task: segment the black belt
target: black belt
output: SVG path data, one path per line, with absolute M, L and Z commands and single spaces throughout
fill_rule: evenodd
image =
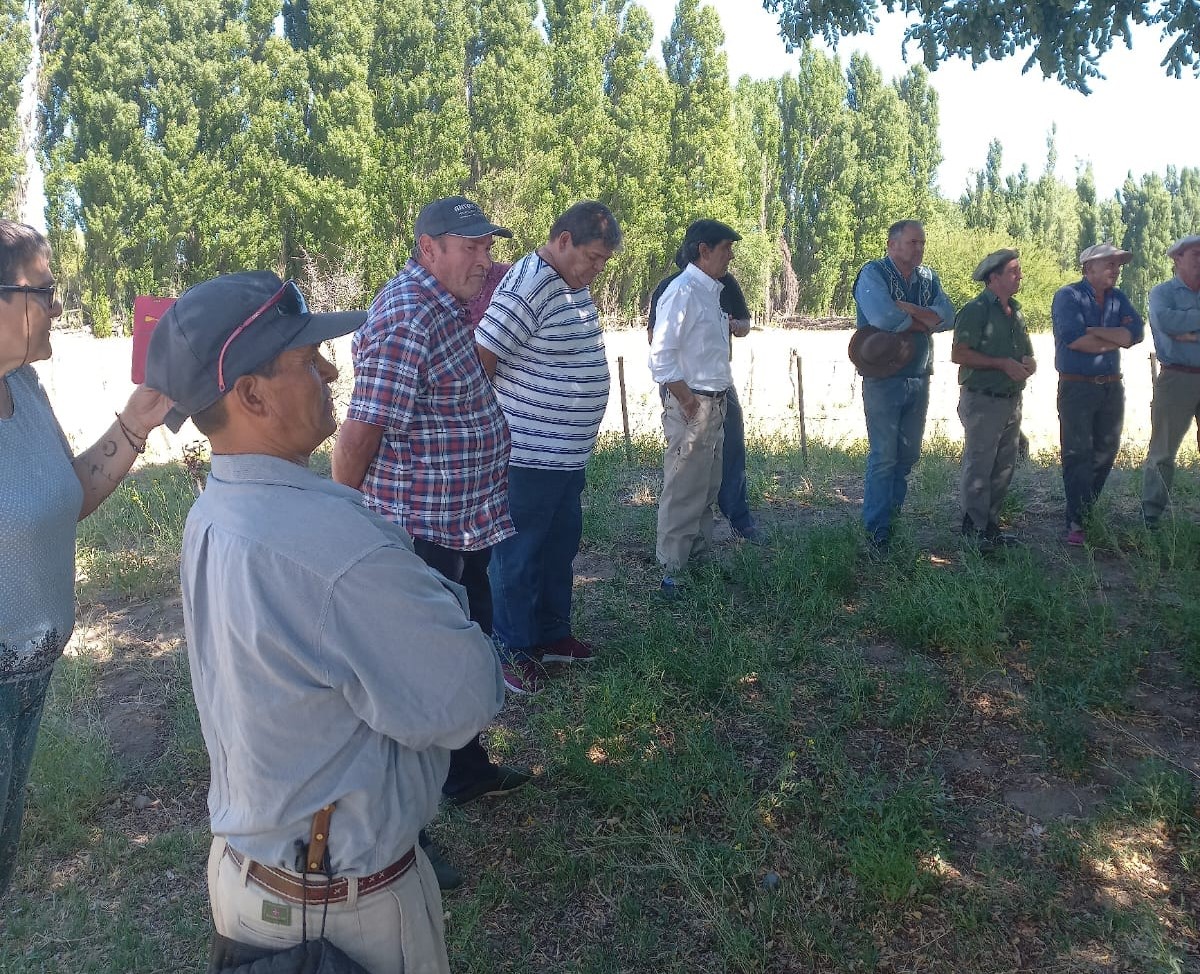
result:
M 1020 390 L 1009 392 L 1000 392 L 977 389 L 972 389 L 968 387 L 964 387 L 966 391 L 991 398 L 1000 399 L 1009 399 L 1017 397 L 1021 394 Z
M 727 390 L 714 391 L 708 390 L 692 389 L 690 390 L 693 394 L 707 398 L 715 399 L 719 400 L 725 398 Z
M 1072 382 L 1077 382 L 1102 385 L 1117 382 L 1122 381 L 1122 374 L 1086 375 L 1061 373 L 1059 377 L 1061 381 Z
M 1160 367 L 1164 370 L 1175 371 L 1192 374 L 1200 374 L 1200 368 L 1161 362 Z

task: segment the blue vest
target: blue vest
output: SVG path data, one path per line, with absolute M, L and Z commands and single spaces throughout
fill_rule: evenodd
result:
M 911 284 L 904 279 L 890 259 L 886 257 L 869 262 L 860 269 L 851 292 L 857 291 L 858 279 L 867 267 L 875 267 L 886 282 L 893 300 L 904 301 L 924 307 L 930 307 L 941 294 L 941 289 L 931 269 L 923 264 L 916 267 L 916 279 Z M 914 354 L 912 360 L 893 376 L 899 378 L 921 377 L 932 372 L 932 351 L 931 336 L 926 332 L 915 332 L 911 333 L 914 342 Z M 871 326 L 861 311 L 856 309 L 857 328 Z

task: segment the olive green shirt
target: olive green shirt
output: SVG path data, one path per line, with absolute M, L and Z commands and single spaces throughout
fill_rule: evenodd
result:
M 1011 315 L 1005 314 L 995 294 L 986 287 L 978 297 L 964 305 L 955 318 L 954 343 L 966 345 L 983 354 L 999 358 L 1011 358 L 1019 362 L 1026 356 L 1032 356 L 1033 351 L 1019 303 L 1015 298 L 1010 299 Z M 1018 393 L 1024 388 L 1025 381 L 1015 382 L 999 369 L 979 369 L 959 366 L 959 384 L 970 390 L 1007 395 Z

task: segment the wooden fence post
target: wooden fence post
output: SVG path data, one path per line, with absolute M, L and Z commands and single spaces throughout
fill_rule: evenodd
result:
M 627 462 L 632 462 L 632 450 L 627 403 L 623 356 L 618 356 L 618 372 L 625 448 Z
M 793 351 L 796 363 L 797 393 L 797 404 L 800 426 L 801 448 L 803 463 L 808 466 L 808 453 L 804 396 L 802 372 L 802 358 Z

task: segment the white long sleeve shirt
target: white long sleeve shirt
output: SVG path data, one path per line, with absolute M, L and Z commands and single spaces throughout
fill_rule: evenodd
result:
M 649 366 L 655 382 L 665 384 L 682 380 L 692 389 L 710 392 L 723 392 L 732 386 L 733 382 L 729 359 L 729 319 L 720 306 L 720 295 L 723 285 L 693 264 L 689 265 L 668 287 L 659 300 L 656 311 L 656 323 L 649 358 Z

